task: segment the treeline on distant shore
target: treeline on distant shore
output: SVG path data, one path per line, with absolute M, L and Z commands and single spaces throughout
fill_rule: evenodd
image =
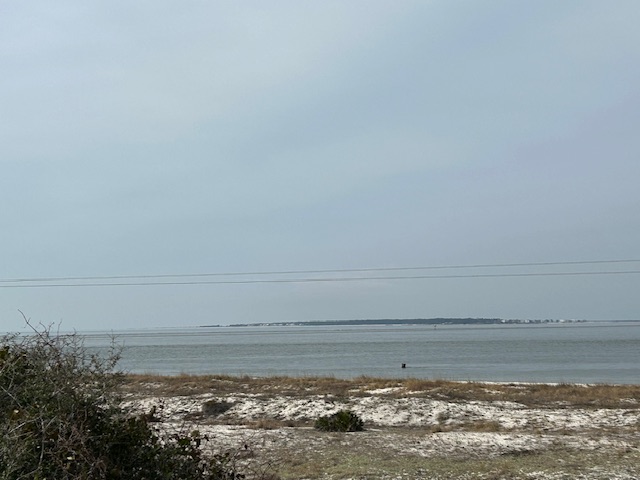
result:
M 366 325 L 475 325 L 500 324 L 519 324 L 542 323 L 577 322 L 581 320 L 554 320 L 550 319 L 538 320 L 506 319 L 496 318 L 419 318 L 415 319 L 363 319 L 341 320 L 302 321 L 296 322 L 277 322 L 257 323 L 235 324 L 227 325 L 231 327 L 268 326 L 343 326 Z M 217 327 L 221 325 L 207 325 L 204 327 Z
M 463 324 L 490 324 L 503 323 L 503 320 L 495 318 L 494 319 L 482 318 L 436 318 L 422 319 L 364 319 L 342 320 L 313 321 L 303 322 L 290 322 L 289 325 L 305 325 L 309 326 L 338 325 L 427 325 L 450 324 L 456 325 Z

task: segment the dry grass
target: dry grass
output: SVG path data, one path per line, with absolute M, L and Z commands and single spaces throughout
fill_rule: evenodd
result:
M 278 473 L 283 480 L 306 479 L 312 480 L 321 479 L 411 480 L 422 479 L 496 480 L 513 479 L 558 479 L 585 478 L 601 480 L 615 478 L 637 478 L 640 455 L 637 450 L 604 452 L 598 451 L 582 452 L 571 449 L 555 448 L 538 451 L 523 451 L 492 457 L 459 456 L 454 458 L 436 456 L 426 457 L 395 452 L 366 445 L 350 444 L 347 449 L 337 436 L 335 442 L 315 451 L 294 451 L 287 449 L 270 452 L 279 462 Z M 610 472 L 615 472 L 624 476 L 612 476 Z
M 360 377 L 350 380 L 327 377 L 261 377 L 210 375 L 203 376 L 189 375 L 167 376 L 145 375 L 127 375 L 124 390 L 135 394 L 188 395 L 210 393 L 222 394 L 245 393 L 264 395 L 284 395 L 295 397 L 314 395 L 327 395 L 335 397 L 360 396 L 370 395 L 371 391 L 390 389 L 389 395 L 398 396 L 412 395 L 449 401 L 513 401 L 529 406 L 551 406 L 555 408 L 559 406 L 589 408 L 640 408 L 640 385 L 620 385 L 528 384 L 491 384 L 476 382 L 455 382 L 446 380 L 398 379 L 387 379 L 368 377 Z
M 408 391 L 415 392 L 430 397 L 451 401 L 513 401 L 529 406 L 566 406 L 587 408 L 591 407 L 600 408 L 640 408 L 640 385 L 610 385 L 600 384 L 590 385 L 568 384 L 529 384 L 465 382 L 454 382 L 443 380 L 428 380 L 410 379 L 403 382 L 404 386 Z
M 622 479 L 640 478 L 640 425 L 601 427 L 589 429 L 571 427 L 536 430 L 538 426 L 505 427 L 498 421 L 483 418 L 455 417 L 447 410 L 438 415 L 436 424 L 417 427 L 376 427 L 354 434 L 317 433 L 305 420 L 292 421 L 260 415 L 233 421 L 248 428 L 248 436 L 257 442 L 246 461 L 261 465 L 277 465 L 277 473 L 283 479 L 333 480 L 344 479 L 393 480 L 402 479 L 496 479 L 556 480 L 561 478 Z M 528 407 L 540 409 L 576 409 L 621 408 L 634 414 L 640 407 L 640 385 L 582 385 L 501 384 L 412 379 L 387 379 L 364 377 L 347 380 L 328 377 L 290 377 L 176 376 L 131 375 L 126 377 L 125 389 L 130 393 L 142 396 L 184 396 L 213 393 L 214 397 L 206 396 L 201 409 L 192 420 L 206 425 L 225 424 L 230 420 L 221 415 L 230 405 L 225 398 L 239 393 L 257 395 L 265 399 L 284 396 L 296 399 L 311 396 L 329 396 L 333 399 L 375 396 L 402 400 L 406 397 L 418 397 L 458 403 L 479 401 L 494 402 L 512 401 Z M 536 444 L 535 440 L 523 446 L 508 446 L 491 451 L 468 444 L 451 443 L 451 450 L 441 449 L 438 442 L 446 442 L 452 432 L 461 432 L 475 438 L 528 435 L 533 439 L 553 436 L 553 442 Z M 593 437 L 595 447 L 589 448 L 571 442 Z M 611 443 L 597 444 L 604 437 L 611 438 Z

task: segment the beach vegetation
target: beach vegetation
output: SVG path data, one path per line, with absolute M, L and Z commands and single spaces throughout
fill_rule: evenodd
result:
M 640 385 L 576 384 L 492 383 L 455 381 L 444 379 L 389 379 L 370 377 L 359 377 L 352 379 L 343 379 L 331 377 L 260 377 L 217 375 L 188 375 L 166 376 L 147 374 L 131 374 L 125 376 L 123 385 L 126 390 L 137 395 L 156 394 L 179 396 L 215 393 L 219 395 L 228 394 L 259 394 L 264 397 L 285 395 L 294 398 L 320 394 L 329 398 L 363 397 L 375 395 L 403 398 L 408 396 L 463 403 L 469 401 L 512 401 L 531 407 L 539 406 L 548 407 L 552 406 L 590 408 L 625 408 L 640 409 Z
M 202 412 L 204 415 L 215 416 L 222 415 L 233 407 L 233 403 L 211 399 L 212 400 L 205 401 L 202 406 Z
M 284 480 L 306 479 L 317 480 L 356 478 L 383 479 L 397 478 L 498 479 L 586 478 L 597 480 L 616 478 L 639 478 L 638 420 L 640 385 L 599 385 L 457 382 L 444 379 L 391 379 L 360 377 L 348 380 L 331 377 L 256 377 L 219 375 L 157 376 L 147 375 L 127 375 L 125 386 L 128 394 L 141 400 L 162 397 L 186 404 L 192 395 L 205 401 L 233 400 L 235 407 L 219 417 L 202 417 L 202 429 L 218 424 L 240 426 L 238 435 L 250 448 L 241 452 L 241 464 L 249 479 L 254 465 L 268 465 Z M 390 405 L 385 419 L 371 410 L 371 428 L 364 434 L 329 434 L 310 428 L 319 416 L 342 409 L 351 410 L 362 415 L 380 404 Z M 260 408 L 245 410 L 243 404 L 260 404 Z M 288 400 L 301 408 L 287 409 Z M 174 415 L 173 422 L 187 416 Z
M 358 415 L 351 411 L 347 410 L 341 410 L 329 416 L 323 416 L 317 419 L 314 426 L 317 430 L 336 432 L 351 432 L 362 431 L 364 428 L 364 422 Z
M 114 342 L 107 352 L 91 353 L 84 346 L 82 338 L 74 334 L 63 335 L 52 332 L 51 327 L 37 327 L 28 335 L 8 335 L 0 338 L 0 479 L 135 480 L 149 479 L 168 480 L 236 480 L 244 477 L 235 471 L 231 455 L 204 455 L 202 447 L 209 439 L 197 431 L 161 435 L 152 426 L 152 415 L 137 415 L 122 408 L 119 387 L 124 377 L 116 371 L 120 350 Z

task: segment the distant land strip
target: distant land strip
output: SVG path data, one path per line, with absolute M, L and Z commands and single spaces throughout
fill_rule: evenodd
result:
M 362 319 L 340 320 L 303 321 L 281 322 L 244 323 L 227 325 L 229 327 L 283 326 L 343 326 L 366 325 L 472 325 L 505 324 L 532 324 L 555 323 L 580 323 L 587 322 L 587 320 L 565 319 L 537 319 L 533 320 L 523 319 L 479 318 L 418 318 L 416 319 Z M 223 325 L 203 325 L 200 327 L 220 327 Z

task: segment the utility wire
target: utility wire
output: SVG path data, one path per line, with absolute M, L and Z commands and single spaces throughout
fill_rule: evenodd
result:
M 472 278 L 533 277 L 572 276 L 619 275 L 640 274 L 640 270 L 629 270 L 627 271 L 591 271 L 575 272 L 519 273 L 485 274 L 437 275 L 397 276 L 344 277 L 324 278 L 264 279 L 230 280 L 215 280 L 164 282 L 148 281 L 107 283 L 103 282 L 89 283 L 55 283 L 9 284 L 0 285 L 0 288 L 44 288 L 67 287 L 111 287 L 134 286 L 156 286 L 199 285 L 248 284 L 297 283 L 343 282 L 354 281 L 389 280 L 449 279 Z
M 133 275 L 63 277 L 42 277 L 7 279 L 0 279 L 0 284 L 17 283 L 52 282 L 66 282 L 70 281 L 77 282 L 115 280 L 149 279 L 192 278 L 236 276 L 260 276 L 345 273 L 384 272 L 401 271 L 492 268 L 505 268 L 543 266 L 559 266 L 609 264 L 638 263 L 640 259 L 614 260 L 602 260 L 551 262 L 509 263 L 487 264 L 455 265 L 427 266 L 389 267 L 346 269 L 293 270 L 273 271 L 231 272 L 216 272 L 212 273 Z M 207 282 L 212 284 L 219 283 L 261 283 L 276 282 L 276 280 L 248 280 L 236 282 Z M 453 276 L 434 276 L 428 277 L 417 276 L 413 277 L 391 277 L 400 279 L 409 278 L 457 278 Z M 152 282 L 145 283 L 137 282 L 135 283 L 124 283 L 120 285 L 147 284 L 172 284 L 169 282 L 156 283 Z M 289 283 L 296 281 L 311 281 L 315 279 L 288 279 Z M 188 284 L 191 282 L 171 282 L 175 284 Z M 375 277 L 365 277 L 364 279 L 372 279 Z M 98 284 L 91 284 L 91 286 L 98 286 Z M 112 282 L 107 285 L 116 285 Z M 353 278 L 357 280 L 362 278 Z M 324 279 L 324 281 L 333 279 Z M 334 279 L 338 281 L 342 279 Z

